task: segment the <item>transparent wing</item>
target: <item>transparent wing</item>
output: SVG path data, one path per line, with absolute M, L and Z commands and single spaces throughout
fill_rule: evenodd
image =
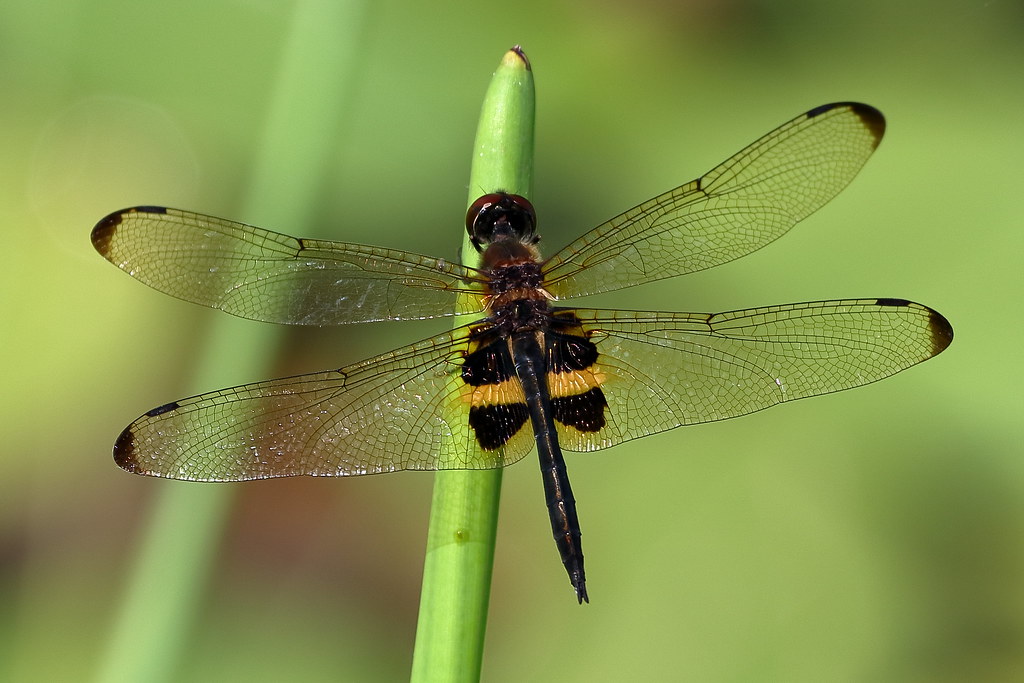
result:
M 779 127 L 700 178 L 654 198 L 589 231 L 549 259 L 544 266 L 546 289 L 558 299 L 593 294 L 710 268 L 751 253 L 781 236 L 800 220 L 826 203 L 850 182 L 880 142 L 886 124 L 880 112 L 866 104 L 838 103 L 816 108 Z
M 199 481 L 232 481 L 296 475 L 329 476 L 359 475 L 404 470 L 470 469 L 499 467 L 521 459 L 534 445 L 529 424 L 499 451 L 483 451 L 470 431 L 467 419 L 471 390 L 460 377 L 467 328 L 461 328 L 338 370 L 262 382 L 204 394 L 158 407 L 132 423 L 119 437 L 114 448 L 115 461 L 124 469 L 138 474 Z
M 481 298 L 470 291 L 469 282 L 480 277 L 475 271 L 446 261 L 390 249 L 326 241 L 293 238 L 252 226 L 185 211 L 158 207 L 136 207 L 109 214 L 92 231 L 92 243 L 101 255 L 135 278 L 164 293 L 250 319 L 287 324 L 326 325 L 387 320 L 421 319 L 481 311 Z
M 562 446 L 568 450 L 593 450 L 680 426 L 741 416 L 787 401 L 858 387 L 884 378 L 941 353 L 953 339 L 952 327 L 939 313 L 919 304 L 897 299 L 858 299 L 791 304 L 715 314 L 576 310 L 599 352 L 596 368 L 608 404 L 606 428 L 592 435 L 565 428 L 559 430 Z

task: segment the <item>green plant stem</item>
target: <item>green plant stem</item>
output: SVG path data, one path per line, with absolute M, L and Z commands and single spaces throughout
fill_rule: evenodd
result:
M 481 669 L 496 533 L 502 470 L 440 471 L 436 473 L 425 560 L 421 599 L 411 680 L 418 683 L 429 681 L 460 682 L 478 681 Z M 470 178 L 469 204 L 479 196 L 499 189 L 530 198 L 532 191 L 534 132 L 534 91 L 532 75 L 524 54 L 516 47 L 505 54 L 486 93 L 477 132 Z M 466 235 L 462 249 L 464 261 L 477 255 Z
M 240 214 L 259 217 L 269 225 L 309 234 L 314 198 L 332 147 L 323 141 L 335 139 L 343 106 L 354 69 L 364 3 L 327 0 L 302 0 L 296 4 L 261 143 L 253 165 L 253 176 Z M 176 671 L 203 595 L 237 486 L 162 481 L 132 573 L 127 580 L 123 600 L 95 680 L 106 682 L 156 682 L 177 679 Z M 246 378 L 257 379 L 271 370 L 283 328 L 227 320 L 218 322 L 212 330 L 191 383 L 202 391 Z

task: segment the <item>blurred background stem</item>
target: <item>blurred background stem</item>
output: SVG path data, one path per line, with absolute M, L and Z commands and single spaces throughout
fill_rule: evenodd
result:
M 359 57 L 358 45 L 365 7 L 360 1 L 302 0 L 295 5 L 272 91 L 263 134 L 252 162 L 253 172 L 238 215 L 258 217 L 262 224 L 294 234 L 313 236 L 312 220 L 321 178 L 333 152 Z M 95 680 L 105 682 L 174 680 L 196 613 L 202 602 L 237 485 L 160 482 L 134 568 L 125 585 L 122 603 Z M 259 380 L 271 372 L 284 329 L 268 325 L 246 326 L 244 337 L 230 321 L 215 323 L 189 385 L 196 392 L 218 388 L 223 383 Z

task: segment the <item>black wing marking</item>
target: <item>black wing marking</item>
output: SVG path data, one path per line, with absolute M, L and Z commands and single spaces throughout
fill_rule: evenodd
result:
M 601 354 L 592 368 L 608 403 L 605 428 L 591 433 L 558 425 L 561 445 L 567 450 L 584 451 L 608 447 L 635 438 L 681 426 L 729 418 L 751 413 L 786 401 L 848 389 L 877 381 L 937 355 L 950 344 L 954 332 L 944 317 L 923 305 L 899 299 L 857 299 L 790 304 L 715 314 L 574 310 Z
M 183 399 L 152 410 L 125 429 L 115 444 L 114 458 L 122 468 L 138 474 L 199 481 L 233 481 L 295 475 L 330 476 L 360 475 L 403 470 L 471 469 L 499 467 L 521 459 L 533 446 L 532 432 L 527 425 L 507 442 L 503 450 L 483 450 L 468 424 L 472 388 L 460 378 L 468 326 L 340 369 L 246 385 Z
M 554 255 L 544 264 L 545 288 L 557 298 L 588 295 L 703 270 L 749 254 L 781 236 L 797 222 L 825 204 L 851 181 L 882 139 L 885 123 L 881 113 L 866 104 L 838 103 L 813 109 L 771 132 L 698 179 L 649 200 L 591 230 Z
M 99 222 L 92 232 L 92 242 L 100 254 L 133 277 L 164 293 L 249 319 L 288 324 L 323 325 L 390 320 L 420 319 L 479 312 L 483 308 L 480 296 L 469 285 L 480 278 L 477 271 L 443 260 L 385 248 L 326 241 L 295 238 L 247 225 L 181 210 L 158 207 L 137 207 L 112 213 Z

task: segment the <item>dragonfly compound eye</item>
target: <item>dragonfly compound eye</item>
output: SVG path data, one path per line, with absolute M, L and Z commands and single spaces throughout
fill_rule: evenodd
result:
M 478 251 L 484 246 L 493 242 L 506 239 L 513 239 L 531 244 L 535 243 L 536 217 L 534 208 L 528 200 L 521 196 L 498 191 L 484 195 L 474 201 L 467 212 L 466 225 L 474 245 Z

